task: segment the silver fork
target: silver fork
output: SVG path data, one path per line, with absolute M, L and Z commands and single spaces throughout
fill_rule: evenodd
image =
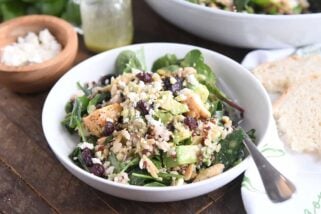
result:
M 243 121 L 239 116 L 234 120 L 237 120 L 237 124 L 238 128 L 242 130 L 244 134 L 245 138 L 243 142 L 245 146 L 249 152 L 258 170 L 264 186 L 266 192 L 269 198 L 272 202 L 277 203 L 285 201 L 291 198 L 296 191 L 295 185 L 275 168 L 270 163 L 262 154 L 257 148 L 256 146 L 243 128 L 240 126 Z M 227 93 L 231 92 L 228 87 L 223 81 L 219 80 L 218 84 L 219 84 L 220 88 L 227 92 Z M 239 115 L 234 112 L 234 116 Z M 236 110 L 233 108 L 235 112 Z
M 258 170 L 263 183 L 265 189 L 268 196 L 272 202 L 277 203 L 285 201 L 291 198 L 294 193 L 295 193 L 296 189 L 294 184 L 277 170 L 277 169 L 273 167 L 270 163 L 261 153 L 244 130 L 244 129 L 240 127 L 238 128 L 242 129 L 245 136 L 244 143 L 252 158 Z

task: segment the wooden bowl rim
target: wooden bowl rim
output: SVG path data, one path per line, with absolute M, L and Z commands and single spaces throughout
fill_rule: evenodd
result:
M 4 64 L 0 62 L 0 72 L 31 72 L 36 70 L 40 70 L 54 65 L 65 59 L 69 57 L 69 52 L 73 49 L 77 50 L 78 46 L 78 39 L 76 31 L 71 24 L 64 20 L 60 18 L 54 16 L 46 15 L 28 15 L 26 16 L 18 17 L 0 24 L 0 29 L 7 26 L 12 25 L 16 25 L 20 22 L 36 24 L 40 21 L 47 22 L 51 22 L 55 23 L 54 28 L 61 28 L 71 36 L 67 38 L 67 42 L 60 53 L 54 57 L 41 63 L 38 63 L 21 66 L 9 66 Z

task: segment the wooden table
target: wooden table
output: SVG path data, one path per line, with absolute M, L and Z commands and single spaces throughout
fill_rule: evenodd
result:
M 0 85 L 0 209 L 0 213 L 119 213 L 245 213 L 240 194 L 242 175 L 226 186 L 220 189 L 203 196 L 188 200 L 170 203 L 149 203 L 129 201 L 111 196 L 94 189 L 82 182 L 69 173 L 58 161 L 48 146 L 41 127 L 41 114 L 43 104 L 48 92 L 31 95 L 20 95 L 11 92 Z M 161 18 L 150 9 L 143 0 L 134 0 L 135 38 L 135 43 L 152 42 L 174 42 L 190 44 L 210 49 L 224 54 L 238 61 L 242 59 L 248 50 L 233 48 L 204 40 L 179 29 Z M 81 61 L 93 54 L 86 51 L 80 41 L 80 50 L 77 58 L 77 62 Z

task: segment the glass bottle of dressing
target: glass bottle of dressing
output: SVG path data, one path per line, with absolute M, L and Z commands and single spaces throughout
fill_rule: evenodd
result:
M 130 44 L 133 39 L 133 31 L 132 4 L 131 0 L 81 0 L 80 5 L 82 22 L 82 26 L 84 34 L 84 39 L 86 47 L 90 50 L 94 52 L 101 52 L 110 49 Z

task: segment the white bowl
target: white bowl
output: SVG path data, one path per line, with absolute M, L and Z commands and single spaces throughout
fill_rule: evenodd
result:
M 188 2 L 185 0 L 146 0 L 147 3 L 160 15 L 167 20 L 189 32 L 204 38 L 229 45 L 248 48 L 283 48 L 292 46 L 297 47 L 311 44 L 321 42 L 321 26 L 321 13 L 317 13 L 294 15 L 268 15 L 256 14 L 238 13 L 221 10 L 216 10 Z
M 179 57 L 183 57 L 188 51 L 197 48 L 203 53 L 205 60 L 216 73 L 220 81 L 228 84 L 230 96 L 234 98 L 245 110 L 245 127 L 256 128 L 258 141 L 263 142 L 271 123 L 271 106 L 267 94 L 259 82 L 246 70 L 233 60 L 209 50 L 193 46 L 179 44 L 163 43 L 151 43 L 149 44 L 140 44 L 119 48 L 99 54 L 83 62 L 76 66 L 64 75 L 55 85 L 50 92 L 44 105 L 42 116 L 42 122 L 44 133 L 49 145 L 61 163 L 74 175 L 84 182 L 97 189 L 112 195 L 123 198 L 142 201 L 155 202 L 175 201 L 195 197 L 210 192 L 222 186 L 231 181 L 239 175 L 246 169 L 248 160 L 246 159 L 236 166 L 217 176 L 203 181 L 182 186 L 168 187 L 146 187 L 126 185 L 113 182 L 93 175 L 78 167 L 70 160 L 68 156 L 77 144 L 77 139 L 71 136 L 64 127 L 60 123 L 65 115 L 64 108 L 65 104 L 73 94 L 77 91 L 76 81 L 83 83 L 97 80 L 102 76 L 114 71 L 115 60 L 120 52 L 127 49 L 136 51 L 143 48 L 145 53 L 147 67 L 150 68 L 155 59 L 167 53 L 171 53 L 175 54 Z

